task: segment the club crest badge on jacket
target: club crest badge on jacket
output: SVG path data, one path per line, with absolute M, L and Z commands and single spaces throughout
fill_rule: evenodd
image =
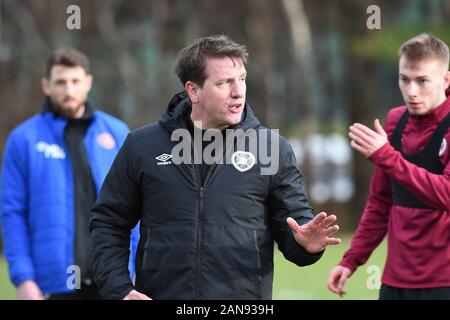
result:
M 231 157 L 231 161 L 233 165 L 238 171 L 243 172 L 250 170 L 254 165 L 256 161 L 255 157 L 252 153 L 248 152 L 241 151 L 237 151 L 233 153 Z
M 98 135 L 97 140 L 98 145 L 105 149 L 109 150 L 114 148 L 116 144 L 116 142 L 112 135 L 109 133 L 105 132 Z

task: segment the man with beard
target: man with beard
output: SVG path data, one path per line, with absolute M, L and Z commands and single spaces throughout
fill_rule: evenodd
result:
M 10 279 L 17 288 L 17 297 L 22 300 L 50 298 L 55 299 L 98 299 L 99 295 L 93 281 L 90 259 L 88 222 L 90 208 L 94 202 L 104 179 L 116 154 L 129 131 L 126 124 L 106 113 L 96 110 L 86 98 L 93 84 L 93 78 L 89 71 L 89 60 L 85 55 L 71 48 L 61 48 L 53 53 L 48 60 L 46 74 L 42 81 L 42 90 L 46 96 L 42 111 L 18 126 L 11 133 L 6 144 L 4 156 L 1 206 L 5 256 L 9 266 Z

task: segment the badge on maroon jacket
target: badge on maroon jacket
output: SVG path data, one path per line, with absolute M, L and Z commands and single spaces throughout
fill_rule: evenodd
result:
M 445 138 L 445 136 L 442 141 L 442 142 L 439 152 L 439 156 L 441 157 L 444 153 L 447 147 L 447 142 Z

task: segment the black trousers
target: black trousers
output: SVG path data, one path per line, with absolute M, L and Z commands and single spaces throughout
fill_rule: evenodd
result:
M 386 285 L 382 283 L 380 290 L 380 294 L 379 299 L 382 300 L 450 300 L 450 287 L 422 288 L 424 289 L 413 289 L 399 288 Z
M 89 285 L 84 285 L 79 289 L 75 290 L 74 292 L 70 293 L 53 294 L 48 297 L 48 300 L 100 300 L 102 299 L 98 291 L 97 287 L 93 284 Z

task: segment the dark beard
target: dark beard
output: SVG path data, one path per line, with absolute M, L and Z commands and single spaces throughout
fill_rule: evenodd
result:
M 80 111 L 79 110 L 83 108 L 85 104 L 85 102 L 81 103 L 74 109 L 68 109 L 63 107 L 55 102 L 50 98 L 51 103 L 52 101 L 52 106 L 55 113 L 65 118 L 70 119 L 74 119 L 76 114 Z

